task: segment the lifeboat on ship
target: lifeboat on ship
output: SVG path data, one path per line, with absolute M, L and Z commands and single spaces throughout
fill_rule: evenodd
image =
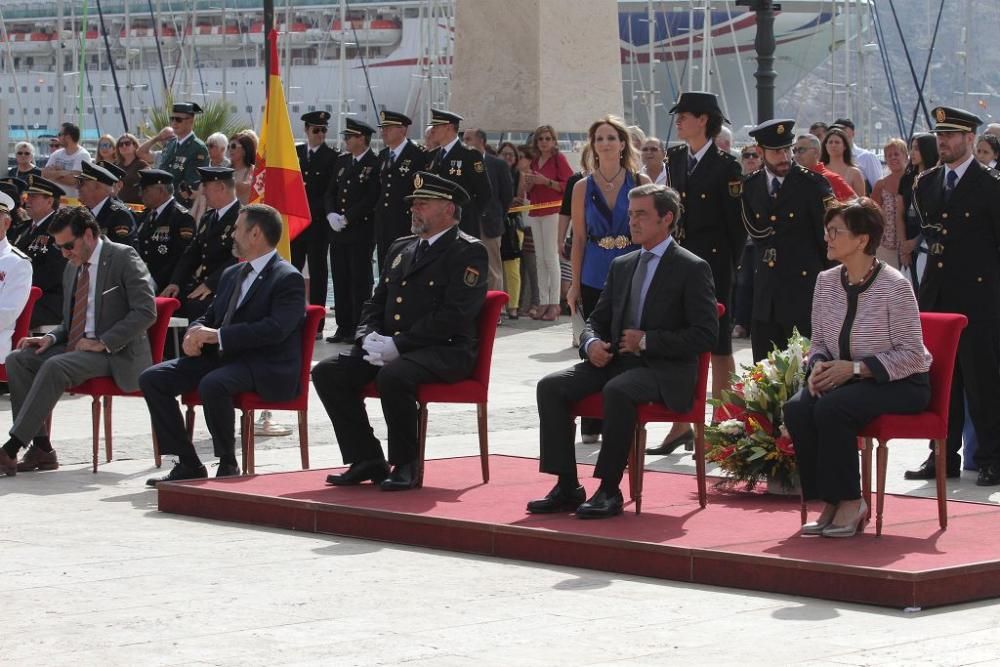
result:
M 15 53 L 21 54 L 42 53 L 47 53 L 53 49 L 56 41 L 56 35 L 53 33 L 48 33 L 37 31 L 32 32 L 24 31 L 11 31 L 7 33 L 11 49 Z
M 393 46 L 400 42 L 402 34 L 402 25 L 400 21 L 387 19 L 353 20 L 349 19 L 344 24 L 343 31 L 340 20 L 333 21 L 331 28 L 331 35 L 333 42 L 339 44 L 342 38 L 352 46 L 356 43 L 361 46 L 382 47 Z
M 307 24 L 300 22 L 292 23 L 290 31 L 287 28 L 287 24 L 283 23 L 277 26 L 278 33 L 278 42 L 279 46 L 285 46 L 290 39 L 292 45 L 298 45 L 307 43 L 307 34 L 310 30 Z M 248 32 L 250 42 L 254 44 L 262 44 L 264 41 L 264 30 L 263 21 L 252 23 Z

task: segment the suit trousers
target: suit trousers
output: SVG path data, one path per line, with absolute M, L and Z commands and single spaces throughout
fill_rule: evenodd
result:
M 249 366 L 238 360 L 224 360 L 215 355 L 207 354 L 202 356 L 173 359 L 151 367 L 140 375 L 139 384 L 149 410 L 161 453 L 173 455 L 197 455 L 186 430 L 177 397 L 197 389 L 202 403 L 206 423 L 213 440 L 214 453 L 216 457 L 235 456 L 235 417 L 234 396 L 242 392 L 253 391 L 255 387 Z
M 804 500 L 821 499 L 830 504 L 859 499 L 861 494 L 857 437 L 863 427 L 879 415 L 888 413 L 911 414 L 925 409 L 930 399 L 930 386 L 928 373 L 921 373 L 901 380 L 880 384 L 870 380 L 848 383 L 818 397 L 813 397 L 805 386 L 784 405 L 783 412 L 786 426 L 793 440 Z
M 374 282 L 372 261 L 373 245 L 368 243 L 330 243 L 330 259 L 333 279 L 334 305 L 337 327 L 353 334 L 359 323 L 364 303 L 371 297 Z
M 44 424 L 61 396 L 68 389 L 92 378 L 111 375 L 110 355 L 104 352 L 68 351 L 63 343 L 51 347 L 37 355 L 34 348 L 14 351 L 5 359 L 12 409 L 13 423 L 10 434 L 26 445 L 37 435 L 46 435 Z
M 604 406 L 604 417 L 602 429 L 602 443 L 594 475 L 604 481 L 619 483 L 623 475 L 634 436 L 638 404 L 662 401 L 654 372 L 641 358 L 631 355 L 618 355 L 605 367 L 599 368 L 587 362 L 582 362 L 568 369 L 548 375 L 538 383 L 536 392 L 540 423 L 540 471 L 557 475 L 576 475 L 576 456 L 574 444 L 575 426 L 570 410 L 573 403 L 593 393 L 602 392 Z
M 487 251 L 488 255 L 488 289 L 502 291 L 504 283 L 504 277 L 503 262 L 500 251 L 501 241 L 501 237 L 488 237 L 484 236 L 481 240 Z
M 291 259 L 293 266 L 301 272 L 308 261 L 309 279 L 309 304 L 326 307 L 329 274 L 328 259 L 328 248 L 329 242 L 326 236 L 326 223 L 324 219 L 320 228 L 317 222 L 313 222 L 313 227 L 291 242 Z M 322 332 L 324 321 L 320 320 L 319 332 Z
M 418 410 L 416 395 L 418 384 L 442 381 L 434 372 L 405 358 L 400 358 L 381 367 L 371 365 L 358 356 L 345 356 L 327 358 L 312 369 L 313 384 L 331 420 L 344 463 L 351 464 L 361 461 L 385 458 L 379 441 L 374 435 L 361 392 L 364 386 L 374 380 L 380 397 L 388 433 L 389 464 L 402 465 L 415 461 L 419 455 L 418 430 Z
M 581 310 L 584 321 L 588 319 L 599 299 L 602 290 L 586 285 L 580 285 L 580 302 Z M 581 420 L 580 430 L 582 435 L 597 435 L 601 433 L 603 427 L 601 419 L 583 417 Z

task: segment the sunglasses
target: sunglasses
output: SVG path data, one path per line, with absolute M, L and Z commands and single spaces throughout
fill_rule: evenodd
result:
M 171 116 L 169 121 L 176 123 L 180 123 L 185 121 L 189 119 L 186 117 L 175 116 Z
M 240 143 L 234 142 L 229 144 L 229 149 L 236 149 L 241 147 Z
M 56 245 L 62 250 L 69 251 L 74 249 L 77 238 L 72 239 L 74 240 L 68 242 Z
M 642 152 L 658 152 L 660 149 L 653 147 L 644 147 L 639 150 Z
M 32 153 L 28 151 L 18 151 L 17 150 L 16 155 L 23 156 L 28 156 L 32 155 Z
M 742 159 L 747 159 L 745 160 L 754 159 L 759 159 L 760 156 L 757 153 L 753 152 L 745 152 L 747 153 L 742 153 Z
M 801 154 L 811 150 L 811 147 L 796 147 L 791 151 L 795 154 Z
M 554 138 L 550 136 L 540 136 L 539 138 L 538 136 L 538 141 L 554 141 Z
M 314 134 L 325 134 L 328 132 L 328 128 L 324 127 L 313 127 L 310 131 Z
M 98 144 L 98 147 L 103 149 L 112 148 L 113 144 L 106 142 L 102 142 Z
M 131 141 L 122 141 L 117 144 L 118 147 L 129 146 L 135 145 L 135 143 Z

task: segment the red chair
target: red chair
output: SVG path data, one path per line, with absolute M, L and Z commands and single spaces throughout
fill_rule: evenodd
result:
M 90 379 L 75 387 L 69 388 L 68 393 L 90 395 L 92 399 L 93 473 L 97 472 L 99 448 L 101 412 L 102 412 L 101 400 L 103 397 L 106 462 L 112 461 L 112 399 L 116 396 L 142 397 L 142 393 L 138 391 L 126 392 L 119 388 L 111 376 L 103 376 Z M 147 329 L 153 364 L 161 363 L 163 357 L 165 341 L 170 320 L 173 314 L 180 306 L 180 302 L 173 298 L 156 297 L 157 320 Z M 160 468 L 161 459 L 154 432 L 153 437 L 155 465 Z
M 298 396 L 290 400 L 273 402 L 265 401 L 255 391 L 237 394 L 234 401 L 237 408 L 241 410 L 240 429 L 241 433 L 242 465 L 245 474 L 253 474 L 255 469 L 254 444 L 254 418 L 255 410 L 284 410 L 297 411 L 300 453 L 303 469 L 309 469 L 308 442 L 308 428 L 307 424 L 311 361 L 313 356 L 317 331 L 326 311 L 322 306 L 308 305 L 305 311 L 305 319 L 301 331 L 302 357 L 300 371 L 300 390 Z M 189 437 L 193 437 L 194 423 L 194 407 L 202 404 L 196 390 L 183 396 L 182 401 L 186 407 L 186 425 Z
M 679 422 L 692 424 L 695 434 L 695 461 L 699 504 L 703 509 L 707 504 L 707 480 L 705 458 L 705 419 L 707 400 L 709 367 L 711 352 L 707 351 L 698 355 L 698 375 L 691 409 L 682 413 L 673 412 L 661 404 L 649 403 L 637 407 L 635 432 L 628 460 L 630 499 L 634 501 L 636 514 L 641 513 L 644 460 L 646 444 L 646 424 L 660 422 Z M 603 418 L 603 395 L 598 392 L 577 401 L 571 409 L 571 416 Z M 717 313 L 720 318 L 725 312 L 724 304 L 717 304 Z
M 17 343 L 28 334 L 30 321 L 33 311 L 33 307 L 42 294 L 42 290 L 33 285 L 30 289 L 28 299 L 21 312 L 16 320 L 13 334 L 11 340 L 12 345 L 11 350 L 16 349 Z M 0 382 L 7 382 L 8 379 L 5 364 L 0 363 Z
M 509 298 L 506 292 L 489 291 L 478 317 L 478 353 L 476 365 L 470 378 L 453 383 L 431 383 L 419 385 L 417 389 L 418 415 L 418 439 L 419 445 L 417 486 L 422 487 L 423 481 L 428 412 L 426 407 L 430 403 L 475 403 L 477 408 L 478 432 L 483 482 L 489 482 L 487 406 L 493 350 L 499 315 Z M 379 398 L 376 387 L 373 381 L 362 389 L 364 398 Z
M 957 350 L 961 334 L 969 321 L 965 315 L 946 313 L 921 313 L 920 318 L 925 345 L 934 358 L 930 369 L 931 399 L 926 411 L 916 414 L 884 414 L 872 421 L 862 430 L 860 437 L 864 438 L 865 446 L 862 452 L 863 469 L 868 471 L 866 480 L 866 500 L 871 512 L 870 480 L 872 440 L 878 441 L 876 481 L 877 486 L 876 535 L 881 536 L 883 520 L 884 495 L 888 454 L 889 439 L 933 439 L 935 447 L 936 478 L 939 524 L 942 530 L 947 529 L 946 450 L 951 389 Z

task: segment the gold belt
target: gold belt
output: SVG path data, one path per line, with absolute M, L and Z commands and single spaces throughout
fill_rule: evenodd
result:
M 622 234 L 617 236 L 595 237 L 591 237 L 591 240 L 599 247 L 606 250 L 615 249 L 623 249 L 633 244 L 631 238 Z

